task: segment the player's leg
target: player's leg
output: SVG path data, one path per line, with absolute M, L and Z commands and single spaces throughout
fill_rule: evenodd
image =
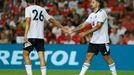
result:
M 79 75 L 85 75 L 85 74 L 88 69 L 90 65 L 91 60 L 94 55 L 94 53 L 87 53 L 85 62 L 82 67 L 81 71 Z
M 110 51 L 109 46 L 108 44 L 104 44 L 99 46 L 101 53 L 102 54 L 104 59 L 108 64 L 111 71 L 112 75 L 117 75 L 115 64 L 110 55 Z
M 103 56 L 103 57 L 108 64 L 111 71 L 112 75 L 117 75 L 115 64 L 112 59 L 110 55 L 107 55 Z
M 24 60 L 25 65 L 31 65 L 30 57 L 29 56 L 30 52 L 26 50 L 23 50 L 23 54 Z
M 97 50 L 95 45 L 93 44 L 88 45 L 90 46 L 88 50 L 88 52 L 86 56 L 85 62 L 82 67 L 81 71 L 79 75 L 85 75 L 85 74 L 88 69 L 90 65 L 91 59 L 92 61 L 93 56 L 98 54 L 98 50 Z
M 29 56 L 30 52 L 25 50 L 23 50 L 23 55 L 25 66 L 25 70 L 26 68 L 27 75 L 32 75 L 32 67 L 31 62 Z
M 29 43 L 26 43 L 24 44 L 24 48 L 23 48 L 23 58 L 24 58 L 25 68 L 26 68 L 27 75 L 32 75 L 32 65 L 31 65 L 30 57 L 29 57 L 30 52 L 33 50 L 33 45 L 30 42 L 31 42 L 31 40 L 29 40 Z M 30 43 L 30 44 L 29 44 Z
M 44 51 L 39 51 L 38 54 L 40 61 L 40 65 L 41 67 L 46 66 L 45 58 L 44 53 Z
M 40 66 L 42 74 L 42 75 L 46 75 L 46 64 L 45 60 L 44 51 L 39 51 L 38 54 L 40 61 Z
M 40 66 L 42 74 L 42 75 L 46 75 L 46 64 L 44 52 L 44 40 L 42 39 L 36 39 L 36 43 L 37 42 L 35 47 L 38 53 L 38 54 L 40 61 Z

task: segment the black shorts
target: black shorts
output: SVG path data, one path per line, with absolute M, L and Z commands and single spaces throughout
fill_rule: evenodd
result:
M 103 56 L 111 54 L 110 53 L 110 49 L 109 44 L 96 44 L 90 43 L 88 49 L 89 54 L 90 52 L 95 54 L 96 56 L 99 52 L 100 51 Z
M 24 43 L 24 47 L 23 50 L 26 50 L 30 52 L 35 48 L 37 51 L 37 52 L 40 51 L 44 51 L 44 39 L 28 39 L 28 42 L 26 43 Z

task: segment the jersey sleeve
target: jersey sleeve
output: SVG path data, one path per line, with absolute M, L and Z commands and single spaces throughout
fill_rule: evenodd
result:
M 97 22 L 104 22 L 105 21 L 107 17 L 105 13 L 104 12 L 100 12 L 97 17 Z
M 50 18 L 54 18 L 53 17 L 49 15 L 45 9 L 44 10 L 45 19 L 48 21 Z
M 25 19 L 27 17 L 31 17 L 30 12 L 30 11 L 27 7 L 25 10 Z
M 90 23 L 91 23 L 91 15 L 93 14 L 90 14 L 86 20 L 85 22 Z

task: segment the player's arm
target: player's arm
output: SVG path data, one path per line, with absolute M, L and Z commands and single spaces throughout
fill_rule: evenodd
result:
M 53 25 L 58 27 L 62 29 L 60 30 L 64 30 L 62 31 L 69 33 L 70 31 L 70 30 L 66 28 L 62 25 L 60 24 L 62 23 L 60 23 L 54 19 L 52 18 L 51 17 L 48 21 L 52 23 Z
M 59 22 L 52 18 L 50 18 L 49 21 L 51 23 L 55 26 L 56 26 L 62 29 L 65 27 L 63 26 L 59 23 Z
M 72 32 L 76 32 L 82 29 L 86 26 L 90 24 L 87 22 L 83 22 L 85 23 L 80 24 L 78 27 L 73 30 L 72 31 Z
M 25 43 L 28 42 L 27 35 L 30 27 L 31 17 L 29 8 L 25 8 L 25 14 L 26 22 L 25 27 L 24 40 Z
M 29 30 L 31 18 L 29 17 L 26 18 L 26 23 L 24 36 L 24 42 L 27 42 L 27 35 Z
M 53 25 L 58 27 L 62 29 L 60 30 L 64 30 L 63 31 L 68 33 L 69 31 L 70 30 L 66 28 L 62 25 L 60 25 L 62 24 L 57 21 L 51 16 L 45 11 L 47 10 L 44 10 L 46 20 L 53 24 Z
M 91 29 L 84 32 L 83 35 L 86 36 L 86 35 L 94 32 L 98 30 L 102 27 L 104 22 L 106 21 L 107 17 L 105 13 L 103 12 L 101 12 L 96 19 L 97 21 L 97 22 L 96 26 Z M 89 21 L 88 19 L 87 21 Z
M 94 32 L 98 30 L 102 27 L 103 23 L 104 22 L 97 22 L 97 25 L 91 29 L 86 31 L 86 34 L 89 34 Z

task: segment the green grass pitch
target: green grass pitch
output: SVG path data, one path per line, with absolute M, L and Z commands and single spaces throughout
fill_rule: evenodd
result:
M 47 75 L 79 75 L 79 70 L 48 70 L 47 73 Z M 0 75 L 26 75 L 26 74 L 25 70 L 0 70 Z M 92 71 L 89 71 L 85 74 L 88 75 L 111 75 L 110 71 L 102 71 L 96 70 L 98 71 L 94 70 L 90 70 Z M 118 71 L 118 75 L 134 75 L 134 71 Z M 41 75 L 41 74 L 40 70 L 33 70 L 33 75 Z

